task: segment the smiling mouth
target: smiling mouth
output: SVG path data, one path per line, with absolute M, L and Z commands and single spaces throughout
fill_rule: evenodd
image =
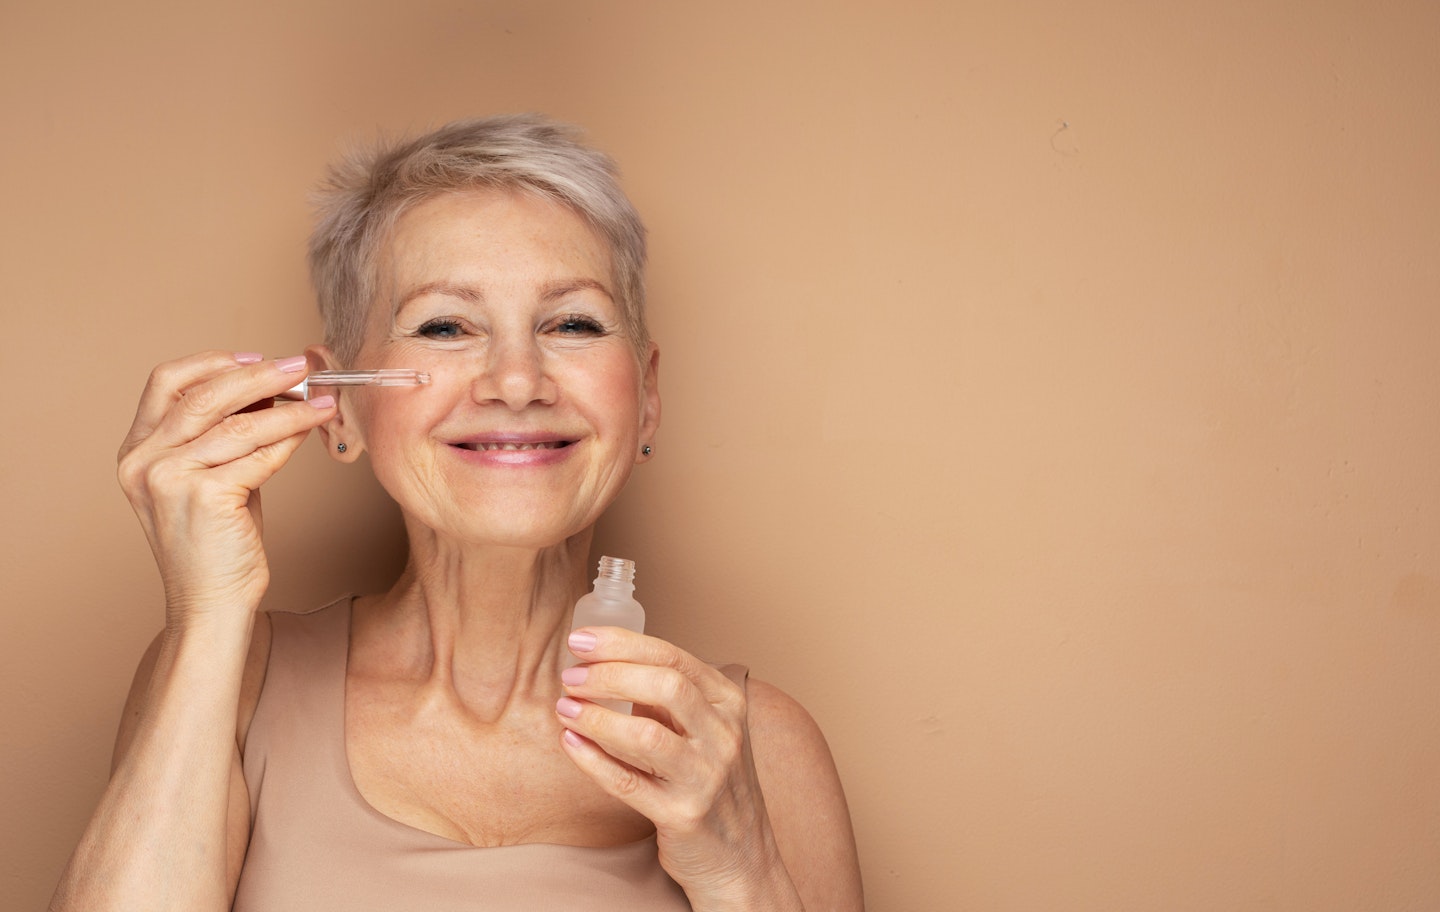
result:
M 479 442 L 454 444 L 460 448 L 472 451 L 516 451 L 549 450 L 563 448 L 570 445 L 570 441 L 549 441 L 551 442 L 528 443 L 491 443 Z

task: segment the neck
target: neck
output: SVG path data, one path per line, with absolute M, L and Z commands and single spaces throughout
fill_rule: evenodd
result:
M 365 611 L 364 654 L 385 663 L 380 673 L 400 675 L 431 690 L 437 699 L 458 699 L 480 717 L 497 718 L 517 702 L 554 701 L 558 677 L 568 655 L 564 645 L 575 601 L 588 590 L 590 529 L 555 546 L 539 550 L 458 545 L 437 539 L 429 529 L 413 530 L 407 567 L 391 590 Z

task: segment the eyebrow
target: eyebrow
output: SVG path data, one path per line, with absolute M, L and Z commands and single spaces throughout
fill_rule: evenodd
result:
M 414 299 L 426 295 L 437 294 L 455 297 L 473 303 L 482 300 L 483 296 L 478 290 L 468 286 L 445 281 L 436 281 L 422 284 L 412 289 L 398 298 L 393 309 L 397 311 Z
M 433 294 L 455 297 L 470 303 L 476 303 L 484 300 L 484 294 L 474 287 L 442 280 L 422 284 L 412 289 L 398 299 L 394 308 L 395 313 L 415 298 Z M 586 290 L 598 291 L 613 301 L 614 296 L 604 284 L 594 279 L 581 277 L 554 281 L 543 285 L 541 289 L 541 298 L 547 302 L 555 300 L 577 291 Z
M 581 278 L 562 280 L 550 283 L 542 287 L 542 299 L 550 301 L 560 298 L 577 291 L 586 290 L 592 290 L 600 292 L 613 301 L 614 296 L 604 284 L 594 279 Z

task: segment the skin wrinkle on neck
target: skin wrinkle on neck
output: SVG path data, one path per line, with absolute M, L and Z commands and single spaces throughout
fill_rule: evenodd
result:
M 354 657 L 353 674 L 370 674 L 371 661 L 416 683 L 426 694 L 426 703 L 455 701 L 479 721 L 495 722 L 518 706 L 553 703 L 574 603 L 586 590 L 590 534 L 588 530 L 551 549 L 536 552 L 517 549 L 490 549 L 483 552 L 412 530 L 411 557 L 399 582 L 389 595 L 367 605 L 357 615 L 357 623 L 380 624 L 390 628 L 382 637 L 367 637 L 368 643 L 385 645 Z
M 427 289 L 480 302 L 479 327 L 455 340 L 432 340 L 414 330 L 397 331 L 385 307 L 372 307 L 361 361 L 418 363 L 436 378 L 412 410 L 358 391 L 348 404 L 351 433 L 367 444 L 378 478 L 401 507 L 411 547 L 406 570 L 389 594 L 356 603 L 351 673 L 368 682 L 397 682 L 396 697 L 477 721 L 553 716 L 573 603 L 587 591 L 592 523 L 619 491 L 659 413 L 652 347 L 643 362 L 630 360 L 634 348 L 617 328 L 565 337 L 552 329 L 557 301 L 578 293 L 583 316 L 602 324 L 619 320 L 605 277 L 613 270 L 609 250 L 566 208 L 506 192 L 438 197 L 397 221 L 381 256 L 383 300 L 426 308 L 425 318 L 445 313 L 447 304 L 416 301 Z M 495 478 L 493 488 L 467 466 L 484 461 L 453 458 L 450 438 L 523 426 L 548 431 L 579 443 L 561 472 Z M 578 491 L 557 491 L 551 477 L 579 476 Z

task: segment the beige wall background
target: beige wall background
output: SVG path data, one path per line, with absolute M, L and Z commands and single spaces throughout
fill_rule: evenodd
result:
M 113 457 L 151 364 L 206 346 L 291 355 L 319 336 L 303 267 L 308 189 L 345 141 L 480 113 L 535 109 L 581 123 L 619 160 L 652 231 L 654 330 L 663 347 L 664 422 L 657 453 L 602 528 L 602 548 L 636 558 L 654 630 L 710 658 L 742 660 L 804 701 L 826 729 L 848 785 L 872 910 L 1414 910 L 1440 907 L 1440 200 L 1440 6 L 1426 0 L 1311 2 L 732 3 L 307 0 L 212 4 L 151 1 L 0 5 L 0 304 L 4 310 L 3 400 L 0 883 L 7 908 L 41 908 L 103 785 L 114 725 L 133 665 L 161 620 L 159 588 L 143 539 L 113 479 Z M 395 517 L 362 468 L 335 467 L 312 441 L 265 495 L 276 571 L 271 603 L 304 605 L 385 583 L 400 559 Z

